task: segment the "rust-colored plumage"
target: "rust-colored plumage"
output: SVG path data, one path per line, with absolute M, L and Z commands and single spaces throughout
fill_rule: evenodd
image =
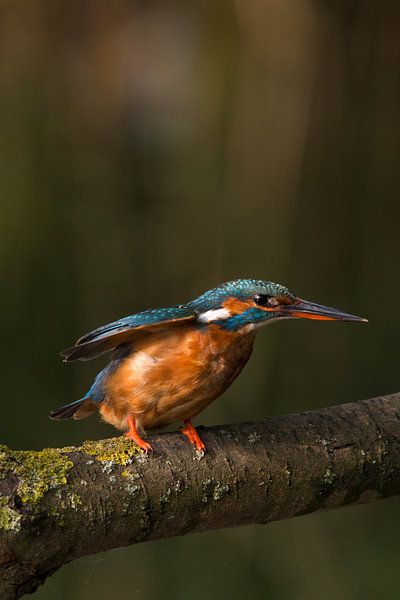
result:
M 163 427 L 177 421 L 184 421 L 195 416 L 222 393 L 232 382 L 250 357 L 255 334 L 242 335 L 235 332 L 226 332 L 214 325 L 202 330 L 191 327 L 152 336 L 151 340 L 143 341 L 135 346 L 135 350 L 124 359 L 117 370 L 109 376 L 105 385 L 105 396 L 107 401 L 100 406 L 100 411 L 104 419 L 120 429 L 127 429 L 127 415 L 131 414 L 135 415 L 138 429 L 151 429 Z
M 152 446 L 142 438 L 144 431 L 163 427 L 177 421 L 183 421 L 185 425 L 182 431 L 199 452 L 204 452 L 204 445 L 190 421 L 226 390 L 238 375 L 250 357 L 256 333 L 261 326 L 278 319 L 300 318 L 361 321 L 365 320 L 333 309 L 300 300 L 281 285 L 255 280 L 236 280 L 210 290 L 192 302 L 165 309 L 154 309 L 124 318 L 96 330 L 79 339 L 75 346 L 63 352 L 64 360 L 86 360 L 113 349 L 112 361 L 101 371 L 87 394 L 81 399 L 54 411 L 49 415 L 54 419 L 73 418 L 78 419 L 86 417 L 98 408 L 103 420 L 124 431 L 147 452 Z

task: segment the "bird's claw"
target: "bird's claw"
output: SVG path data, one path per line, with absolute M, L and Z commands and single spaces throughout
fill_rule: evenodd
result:
M 195 451 L 195 455 L 194 460 L 198 460 L 199 462 L 203 457 L 204 459 L 205 454 L 205 450 L 196 448 Z
M 185 421 L 185 426 L 181 430 L 181 431 L 189 441 L 195 448 L 198 459 L 203 458 L 206 449 L 204 444 L 197 432 L 195 428 L 190 421 Z
M 140 438 L 134 435 L 129 431 L 125 433 L 125 436 L 132 440 L 135 444 L 141 448 L 146 455 L 150 452 L 153 452 L 153 448 L 152 448 L 151 444 Z

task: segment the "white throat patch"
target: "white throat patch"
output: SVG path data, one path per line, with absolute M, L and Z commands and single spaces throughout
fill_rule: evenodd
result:
M 208 323 L 229 318 L 231 314 L 229 310 L 225 308 L 220 308 L 218 309 L 210 310 L 200 314 L 197 320 L 202 323 Z

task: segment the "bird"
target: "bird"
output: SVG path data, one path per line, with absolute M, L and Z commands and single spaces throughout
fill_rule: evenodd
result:
M 86 361 L 111 351 L 110 363 L 99 372 L 89 390 L 82 398 L 54 410 L 49 415 L 52 420 L 83 419 L 98 410 L 104 421 L 125 432 L 146 454 L 154 448 L 145 438 L 147 431 L 161 428 L 178 421 L 184 422 L 181 431 L 200 454 L 204 456 L 205 446 L 191 420 L 223 393 L 237 377 L 250 358 L 256 335 L 262 327 L 280 320 L 304 318 L 315 320 L 367 322 L 367 319 L 301 299 L 281 284 L 255 279 L 235 279 L 207 291 L 192 301 L 165 308 L 153 308 L 122 318 L 98 328 L 78 339 L 75 345 L 61 352 L 64 362 L 76 360 Z

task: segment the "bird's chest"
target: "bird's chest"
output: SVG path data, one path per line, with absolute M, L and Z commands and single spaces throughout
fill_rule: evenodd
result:
M 162 388 L 178 390 L 190 385 L 192 390 L 199 387 L 207 388 L 208 382 L 211 387 L 220 385 L 231 379 L 232 375 L 248 361 L 253 345 L 253 337 L 224 331 L 215 326 L 202 329 L 194 329 L 160 337 L 138 348 L 127 361 L 126 367 L 133 377 L 145 385 L 154 384 Z
M 163 362 L 165 368 L 171 375 L 171 379 L 175 382 L 173 386 L 176 390 L 180 390 L 184 393 L 189 393 L 193 396 L 206 397 L 219 395 L 235 378 L 249 358 L 252 348 L 253 340 L 243 336 L 223 331 L 213 326 L 202 330 L 196 330 L 185 335 L 171 356 L 166 356 Z
M 110 378 L 107 385 L 109 399 L 119 404 L 126 402 L 135 413 L 154 413 L 151 420 L 157 421 L 155 414 L 174 417 L 182 418 L 186 409 L 194 414 L 220 395 L 233 381 L 246 363 L 252 351 L 254 336 L 250 334 L 240 334 L 222 331 L 214 325 L 203 329 L 182 330 L 169 335 L 165 334 L 144 341 L 135 347 L 135 351 L 122 362 L 120 367 Z

